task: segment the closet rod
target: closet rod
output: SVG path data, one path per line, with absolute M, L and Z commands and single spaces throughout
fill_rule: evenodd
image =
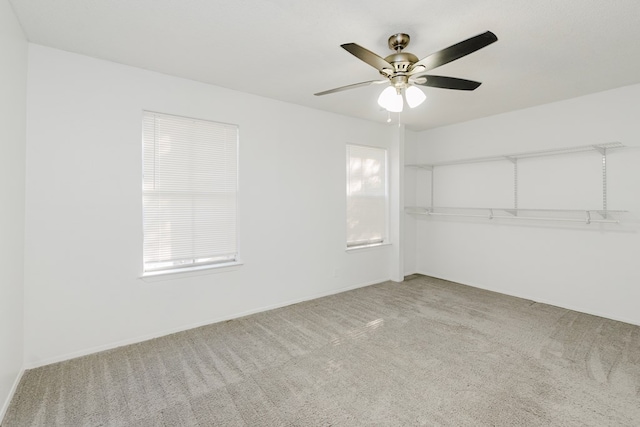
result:
M 491 215 L 465 214 L 450 213 L 428 212 L 421 213 L 415 212 L 413 213 L 432 216 L 445 216 L 468 217 L 472 217 L 490 219 L 511 219 L 530 220 L 553 221 L 576 222 L 582 222 L 587 224 L 594 223 L 613 223 L 618 224 L 619 220 L 597 219 L 592 219 L 588 216 L 586 219 L 568 218 L 531 217 L 515 216 Z

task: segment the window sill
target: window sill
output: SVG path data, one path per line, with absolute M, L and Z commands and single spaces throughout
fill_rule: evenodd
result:
M 345 250 L 347 253 L 356 252 L 374 249 L 379 247 L 390 246 L 391 246 L 391 242 L 384 242 L 382 243 L 378 243 L 372 244 L 353 247 L 347 247 Z
M 201 275 L 234 271 L 244 264 L 240 261 L 231 262 L 222 264 L 207 265 L 185 268 L 156 271 L 143 273 L 140 279 L 147 281 L 168 280 Z

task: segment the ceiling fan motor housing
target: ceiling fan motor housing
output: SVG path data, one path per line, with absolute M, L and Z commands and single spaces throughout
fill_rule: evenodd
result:
M 383 69 L 381 72 L 382 75 L 389 78 L 392 85 L 398 89 L 406 88 L 409 84 L 407 74 L 410 70 L 410 66 L 420 60 L 415 55 L 408 52 L 402 52 L 402 50 L 406 48 L 410 41 L 410 35 L 403 33 L 398 33 L 389 37 L 388 42 L 389 49 L 395 50 L 395 53 L 391 54 L 385 58 L 385 61 L 393 66 L 393 70 Z
M 393 73 L 404 73 L 408 71 L 410 66 L 415 63 L 419 60 L 415 55 L 407 52 L 400 52 L 389 55 L 385 59 L 386 61 L 394 66 Z

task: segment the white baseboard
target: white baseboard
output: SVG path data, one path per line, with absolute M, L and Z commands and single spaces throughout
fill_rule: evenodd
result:
M 0 409 L 0 427 L 2 424 L 5 416 L 11 402 L 14 396 L 18 386 L 26 370 L 24 366 L 19 372 L 15 380 L 5 401 Z
M 416 274 L 421 274 L 427 276 L 458 283 L 476 288 L 482 289 L 528 300 L 574 311 L 592 315 L 630 324 L 640 326 L 640 321 L 636 319 L 630 319 L 618 316 L 587 309 L 569 304 L 559 303 L 558 302 L 532 296 L 528 294 L 520 293 L 500 288 L 462 281 L 452 277 L 444 277 L 427 272 L 421 271 Z
M 26 369 L 31 369 L 80 357 L 99 352 L 137 343 L 203 326 L 226 321 L 250 315 L 303 302 L 360 288 L 384 282 L 392 279 L 388 278 L 379 279 L 315 294 L 309 296 L 287 301 L 280 303 L 261 307 L 237 313 L 227 316 L 209 319 L 204 321 L 165 330 L 154 333 L 90 348 L 36 361 L 26 362 L 25 365 Z

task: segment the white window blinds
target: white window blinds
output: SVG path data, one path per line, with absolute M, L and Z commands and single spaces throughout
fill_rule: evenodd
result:
M 388 220 L 387 162 L 387 155 L 386 150 L 378 148 L 353 145 L 347 145 L 347 247 L 351 248 L 356 247 L 382 243 L 387 240 Z
M 143 122 L 144 177 L 143 185 L 144 271 L 151 272 L 235 261 L 237 256 L 237 211 L 238 127 L 233 125 L 144 111 Z

